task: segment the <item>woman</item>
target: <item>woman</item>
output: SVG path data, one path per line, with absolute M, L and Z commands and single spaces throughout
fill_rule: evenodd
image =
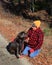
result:
M 27 31 L 28 36 L 25 41 L 28 45 L 27 45 L 22 53 L 24 55 L 28 55 L 32 58 L 38 55 L 40 51 L 41 47 L 43 43 L 43 39 L 44 35 L 41 29 L 40 30 L 41 21 L 39 20 L 35 20 L 37 21 L 34 21 L 32 26 L 28 31 L 28 33 Z

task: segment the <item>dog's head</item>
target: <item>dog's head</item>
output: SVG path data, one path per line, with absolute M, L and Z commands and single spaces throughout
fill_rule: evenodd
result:
M 28 35 L 23 31 L 19 33 L 17 37 L 21 38 L 22 39 L 23 39 Z

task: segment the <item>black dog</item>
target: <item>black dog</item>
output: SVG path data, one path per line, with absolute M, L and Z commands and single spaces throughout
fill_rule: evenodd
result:
M 25 36 L 26 38 L 26 33 L 24 32 L 20 32 L 14 40 L 15 41 L 10 42 L 8 46 L 6 47 L 9 53 L 10 51 L 11 54 L 15 54 L 18 59 L 19 57 L 19 53 L 20 55 L 23 49 L 22 48 L 24 44 Z

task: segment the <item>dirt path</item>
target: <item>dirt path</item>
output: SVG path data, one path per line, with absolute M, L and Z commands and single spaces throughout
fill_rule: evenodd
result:
M 23 58 L 18 59 L 13 55 L 11 55 L 7 52 L 6 47 L 8 43 L 6 39 L 0 34 L 0 65 L 31 65 L 25 57 Z

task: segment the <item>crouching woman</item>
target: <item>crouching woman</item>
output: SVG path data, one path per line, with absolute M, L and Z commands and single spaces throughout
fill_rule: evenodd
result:
M 43 40 L 44 36 L 43 32 L 40 27 L 41 23 L 41 21 L 39 20 L 35 20 L 37 21 L 34 21 L 32 26 L 31 27 L 28 31 L 27 34 L 28 36 L 25 41 L 27 44 L 27 45 L 23 51 L 22 53 L 23 55 L 27 55 L 32 58 L 38 55 L 41 49 L 42 43 L 43 45 Z

